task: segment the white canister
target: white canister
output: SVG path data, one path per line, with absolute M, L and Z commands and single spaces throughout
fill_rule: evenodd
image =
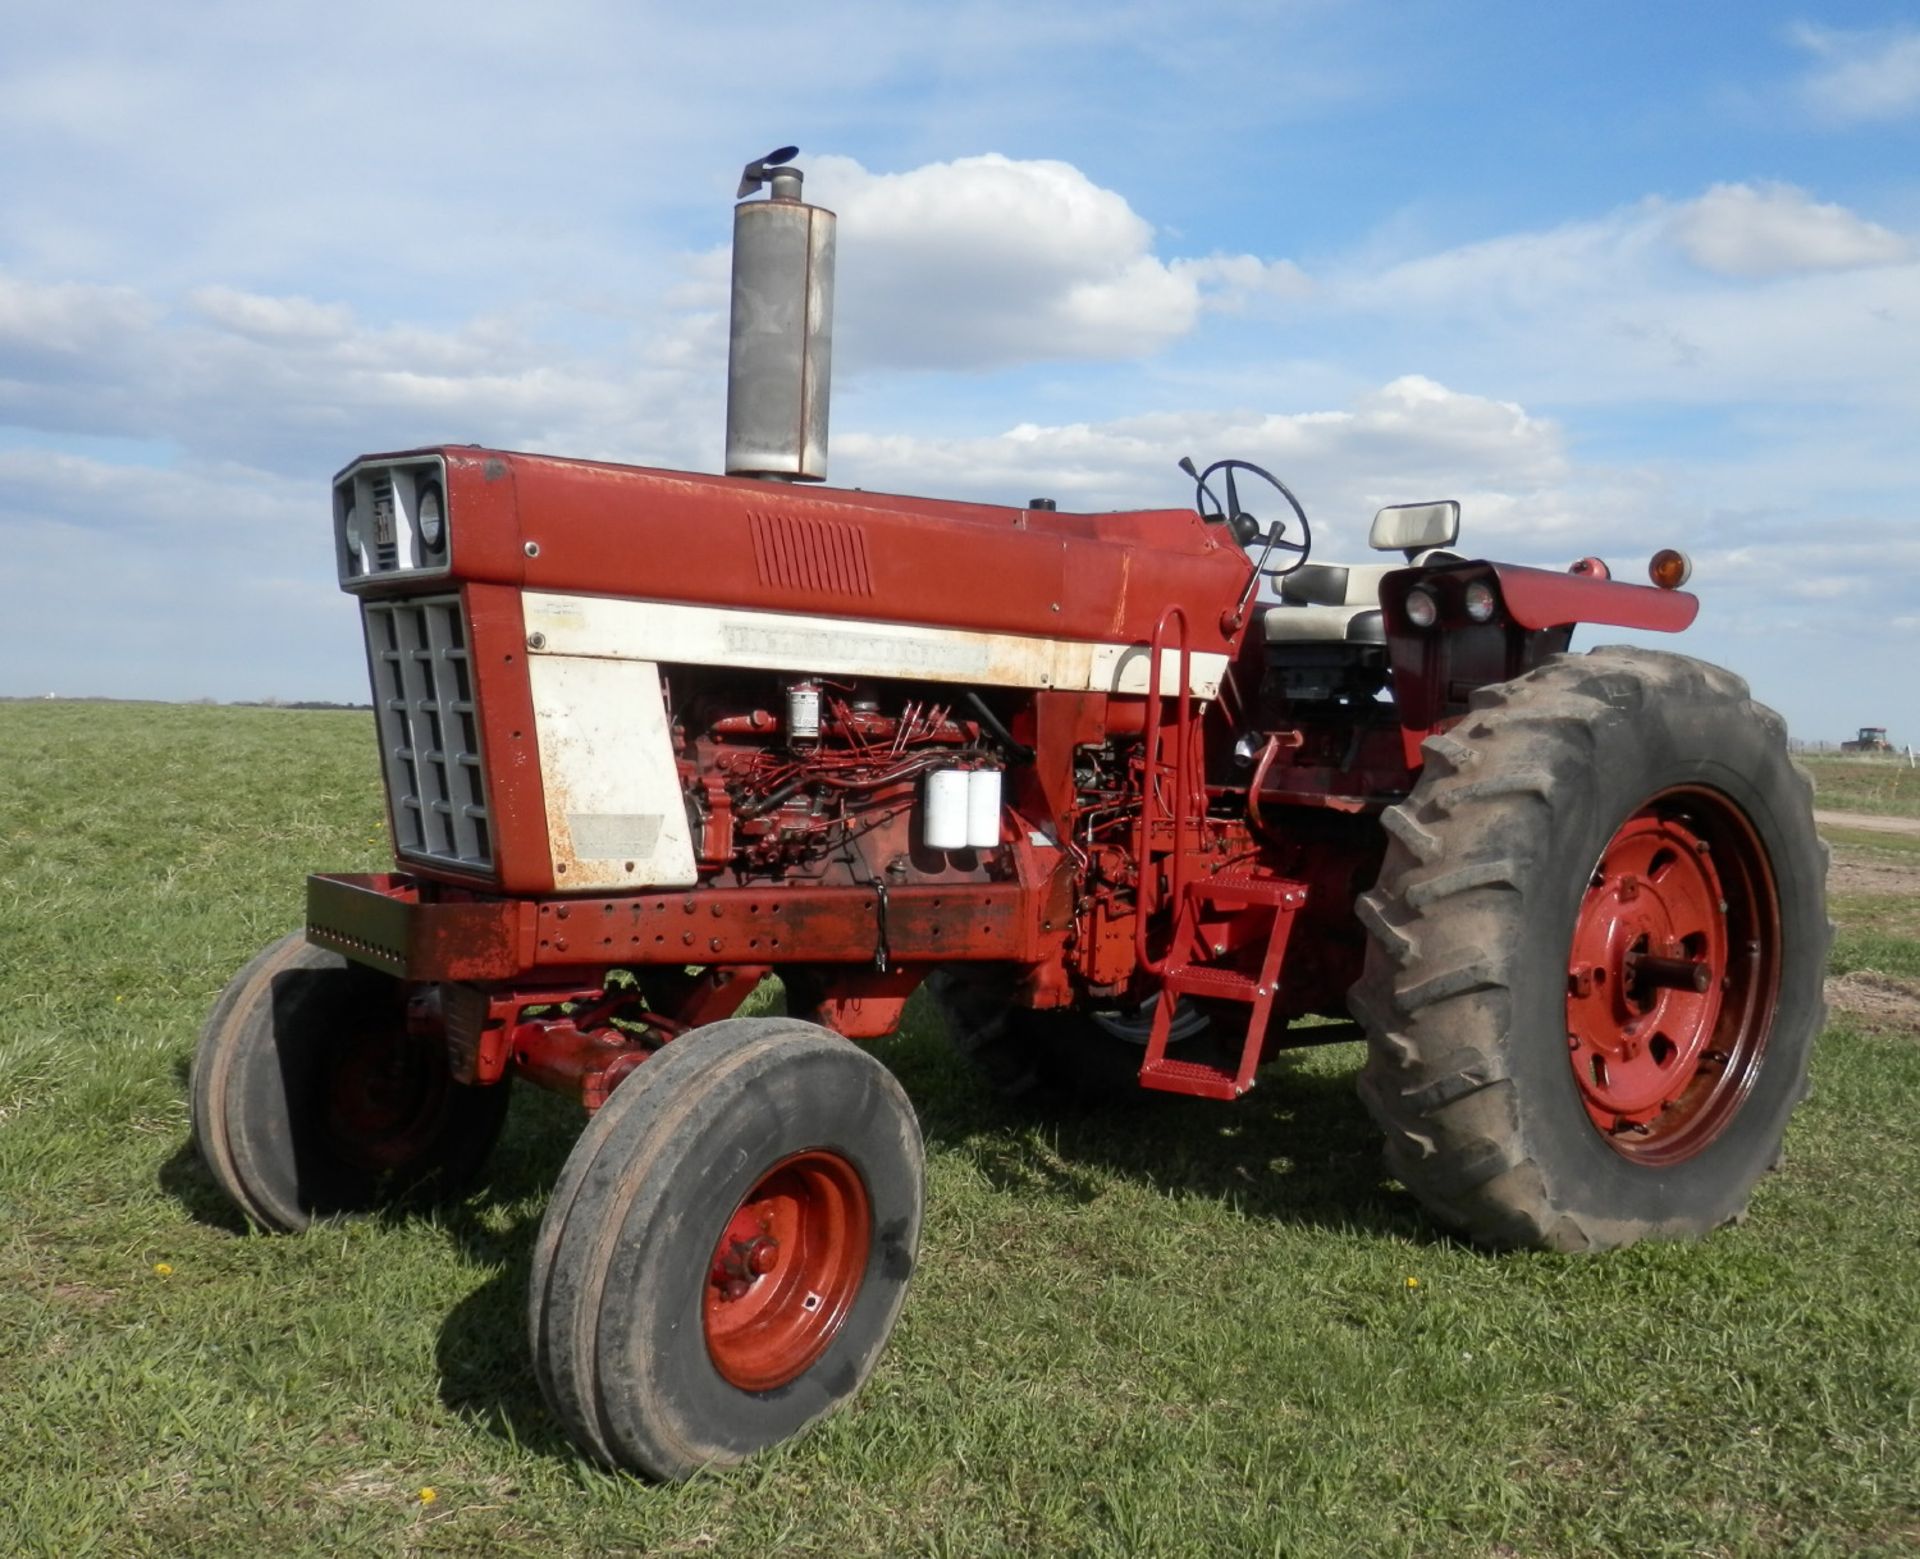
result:
M 789 685 L 787 694 L 788 702 L 787 734 L 790 741 L 817 741 L 820 733 L 821 690 L 817 683 L 810 681 L 800 681 Z
M 976 849 L 992 849 L 1000 844 L 1002 774 L 999 770 L 981 769 L 971 771 L 968 777 L 967 808 L 967 846 Z
M 931 771 L 926 779 L 923 830 L 924 843 L 931 849 L 949 850 L 965 848 L 968 843 L 970 776 L 966 770 L 951 769 Z

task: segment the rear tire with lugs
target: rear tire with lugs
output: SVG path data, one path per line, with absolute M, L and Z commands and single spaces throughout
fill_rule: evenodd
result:
M 1822 982 L 1831 929 L 1825 913 L 1825 847 L 1813 830 L 1810 780 L 1787 754 L 1784 723 L 1729 672 L 1673 654 L 1618 647 L 1556 658 L 1514 681 L 1477 691 L 1466 719 L 1425 744 L 1426 765 L 1408 801 L 1384 815 L 1390 844 L 1377 887 L 1358 906 L 1371 946 L 1350 1002 L 1370 1041 L 1360 1092 L 1385 1134 L 1389 1167 L 1443 1223 L 1484 1244 L 1593 1251 L 1649 1237 L 1694 1238 L 1743 1215 L 1755 1183 L 1778 1159 L 1789 1115 L 1805 1092 L 1809 1050 L 1825 1019 Z

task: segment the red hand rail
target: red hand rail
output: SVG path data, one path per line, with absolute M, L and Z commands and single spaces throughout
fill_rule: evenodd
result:
M 1182 607 L 1170 604 L 1157 620 L 1150 646 L 1144 747 L 1143 792 L 1135 850 L 1137 873 L 1135 948 L 1137 961 L 1149 974 L 1161 974 L 1167 958 L 1152 959 L 1147 952 L 1147 922 L 1155 907 L 1150 856 L 1158 804 L 1157 779 L 1161 770 L 1160 741 L 1162 733 L 1163 665 L 1169 623 L 1178 625 L 1179 681 L 1175 698 L 1171 861 L 1165 901 L 1178 905 L 1185 885 L 1185 854 L 1192 797 L 1191 712 L 1191 653 L 1187 617 Z

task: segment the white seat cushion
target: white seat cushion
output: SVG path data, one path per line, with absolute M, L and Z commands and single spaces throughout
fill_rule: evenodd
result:
M 1262 625 L 1267 642 L 1344 642 L 1385 643 L 1384 624 L 1379 601 L 1379 584 L 1386 574 L 1407 566 L 1403 563 L 1355 564 L 1306 564 L 1281 578 L 1281 602 L 1267 606 Z
M 1403 562 L 1381 564 L 1309 563 L 1282 577 L 1280 583 L 1282 600 L 1286 602 L 1329 607 L 1378 607 L 1379 587 L 1385 575 L 1408 566 Z
M 1385 643 L 1384 616 L 1379 606 L 1340 607 L 1305 605 L 1270 604 L 1263 613 L 1262 625 L 1267 643 L 1324 642 Z

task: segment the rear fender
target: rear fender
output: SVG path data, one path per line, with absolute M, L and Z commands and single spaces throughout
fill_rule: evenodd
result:
M 1568 648 L 1573 627 L 1585 623 L 1667 632 L 1681 632 L 1695 620 L 1700 602 L 1693 594 L 1613 581 L 1596 573 L 1564 573 L 1518 565 L 1480 561 L 1397 571 L 1382 579 L 1381 597 L 1393 674 L 1393 688 L 1409 770 L 1418 770 L 1423 762 L 1420 744 L 1464 715 L 1474 689 L 1512 679 Z M 1496 604 L 1490 621 L 1476 624 L 1466 615 L 1466 588 L 1478 580 L 1492 585 Z M 1406 597 L 1418 586 L 1435 598 L 1439 619 L 1423 629 L 1407 619 Z

